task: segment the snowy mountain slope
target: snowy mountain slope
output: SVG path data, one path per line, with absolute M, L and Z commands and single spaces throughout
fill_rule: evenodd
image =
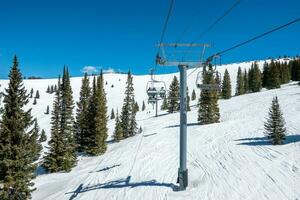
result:
M 176 192 L 176 183 L 178 163 L 179 113 L 169 114 L 162 112 L 158 118 L 153 117 L 154 112 L 149 104 L 146 112 L 139 112 L 137 116 L 138 122 L 143 129 L 143 133 L 118 143 L 109 143 L 107 152 L 103 156 L 93 157 L 79 157 L 78 165 L 69 173 L 41 174 L 34 181 L 37 189 L 33 194 L 33 199 L 153 199 L 295 199 L 300 198 L 300 126 L 298 122 L 300 118 L 300 87 L 291 83 L 279 89 L 244 95 L 227 100 L 220 100 L 221 123 L 202 126 L 197 125 L 197 101 L 192 102 L 192 111 L 188 113 L 188 153 L 189 187 L 185 192 Z M 263 133 L 263 126 L 273 95 L 278 95 L 285 119 L 289 134 L 286 145 L 280 146 L 270 146 L 265 140 Z M 33 107 L 33 115 L 38 118 L 40 126 L 45 129 L 49 137 L 50 132 L 49 121 L 50 115 L 44 115 L 47 105 L 52 106 L 53 95 L 45 93 L 48 85 L 55 84 L 58 80 L 25 80 L 25 85 L 28 89 L 32 88 L 40 90 L 41 98 L 34 107 L 32 103 L 28 107 Z M 104 78 L 107 83 L 106 88 L 108 103 L 108 112 L 112 108 L 121 108 L 126 79 L 126 75 L 116 74 L 106 74 Z M 134 82 L 136 99 L 141 107 L 142 101 L 147 99 L 145 91 L 145 86 L 150 76 L 134 76 Z M 226 67 L 230 73 L 234 92 L 237 67 L 250 68 L 251 62 L 222 66 L 219 71 L 223 74 Z M 75 101 L 77 101 L 82 78 L 71 78 Z M 196 89 L 194 84 L 197 71 L 188 78 L 189 91 Z M 166 75 L 158 75 L 157 79 L 166 81 L 168 87 L 174 74 Z M 109 121 L 109 134 L 113 133 L 114 121 Z M 1 80 L 1 91 L 8 81 Z

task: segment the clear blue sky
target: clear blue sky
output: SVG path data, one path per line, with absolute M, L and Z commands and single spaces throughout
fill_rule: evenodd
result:
M 148 69 L 154 65 L 156 50 L 155 45 L 159 39 L 164 18 L 169 4 L 169 0 L 25 0 L 0 0 L 0 78 L 6 78 L 12 62 L 12 58 L 15 53 L 19 57 L 22 73 L 27 76 L 32 75 L 47 77 L 56 77 L 62 70 L 63 65 L 69 66 L 72 76 L 79 76 L 83 73 L 81 71 L 84 66 L 93 66 L 118 69 L 126 72 L 129 68 L 136 74 L 148 74 Z M 248 38 L 299 17 L 300 0 L 241 0 L 240 4 L 220 23 L 204 37 L 197 41 L 212 43 L 214 47 L 207 51 L 207 55 L 222 50 Z M 191 27 L 180 42 L 191 42 L 231 5 L 236 0 L 175 0 L 175 5 L 164 42 L 176 42 L 184 30 Z M 227 63 L 247 60 L 262 59 L 270 56 L 289 55 L 293 56 L 300 53 L 300 23 L 298 23 L 251 44 L 233 51 L 223 56 L 222 61 Z M 160 68 L 159 73 L 177 70 L 176 68 Z

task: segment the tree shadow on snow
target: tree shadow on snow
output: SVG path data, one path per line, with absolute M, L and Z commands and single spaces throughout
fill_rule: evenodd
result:
M 267 137 L 255 137 L 253 138 L 246 138 L 235 140 L 236 141 L 246 141 L 248 142 L 244 142 L 237 144 L 240 145 L 257 146 L 272 145 L 272 144 Z M 300 140 L 300 135 L 287 135 L 285 140 L 283 144 L 284 145 L 292 143 L 299 142 Z
M 91 186 L 88 185 L 88 186 L 83 187 L 83 184 L 80 184 L 76 190 L 74 191 L 66 193 L 67 194 L 72 194 L 72 195 L 69 200 L 73 200 L 78 194 L 95 190 L 104 189 L 111 189 L 126 188 L 145 187 L 165 187 L 170 188 L 174 191 L 176 191 L 178 190 L 178 186 L 177 186 L 172 183 L 165 183 L 157 182 L 156 180 L 152 180 L 139 182 L 130 182 L 131 176 L 126 177 L 128 178 L 119 179 L 114 181 L 110 181 L 108 182 L 95 185 Z

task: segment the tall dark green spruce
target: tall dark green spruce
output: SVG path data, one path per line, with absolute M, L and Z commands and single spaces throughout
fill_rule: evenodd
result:
M 239 66 L 237 74 L 236 89 L 236 94 L 235 94 L 236 96 L 241 95 L 245 93 L 244 81 L 244 77 L 241 69 Z
M 231 82 L 229 73 L 227 69 L 226 68 L 224 75 L 222 85 L 222 90 L 221 95 L 223 99 L 230 99 L 231 97 Z
M 115 128 L 113 136 L 114 137 L 114 141 L 119 142 L 122 138 L 123 140 L 123 134 L 122 125 L 120 121 L 119 116 L 118 109 L 117 111 L 115 121 Z
M 133 78 L 130 72 L 130 70 L 127 75 L 127 79 L 125 91 L 125 98 L 124 98 L 122 110 L 121 115 L 120 117 L 122 126 L 123 134 L 123 138 L 127 138 L 128 137 L 136 134 L 137 132 L 137 128 L 135 116 L 136 114 L 134 111 L 134 106 L 135 102 L 134 97 Z
M 34 178 L 33 173 L 36 167 L 33 163 L 34 159 L 32 152 L 35 146 L 31 139 L 32 130 L 30 130 L 34 122 L 31 115 L 31 109 L 25 111 L 23 110 L 24 106 L 28 104 L 28 100 L 29 96 L 23 84 L 22 75 L 19 69 L 16 55 L 13 60 L 13 65 L 10 71 L 8 87 L 4 93 L 4 109 L 0 125 L 0 181 L 3 185 L 3 188 L 0 192 L 0 199 L 5 200 L 30 199 L 33 185 L 31 181 Z
M 179 82 L 176 76 L 175 75 L 169 87 L 168 98 L 167 97 L 168 103 L 168 112 L 171 113 L 176 112 L 174 111 L 179 111 L 180 107 L 179 99 L 180 95 L 179 86 Z
M 285 124 L 282 112 L 281 112 L 277 96 L 275 97 L 274 97 L 272 101 L 272 105 L 269 111 L 269 116 L 264 126 L 265 128 L 265 134 L 271 142 L 274 145 L 278 145 L 283 144 L 284 141 L 286 136 L 286 131 Z
M 249 83 L 249 88 L 251 92 L 259 92 L 261 90 L 262 86 L 262 77 L 261 72 L 259 68 L 257 63 L 255 62 L 254 62 L 251 67 L 251 69 L 250 69 L 248 74 L 249 80 L 248 79 Z
M 266 65 L 264 66 L 263 77 L 263 86 L 267 88 L 267 89 L 271 89 L 280 88 L 281 81 L 280 74 L 280 67 L 277 63 L 272 60 L 270 64 L 266 66 Z
M 248 93 L 249 91 L 249 87 L 248 74 L 246 69 L 245 68 L 244 75 L 244 93 Z
M 220 116 L 218 104 L 218 91 L 216 90 L 202 90 L 200 94 L 199 104 L 198 115 L 198 122 L 201 124 L 208 124 L 215 123 L 219 122 Z M 215 85 L 216 83 L 212 67 L 210 64 L 208 71 L 204 69 L 203 76 L 203 83 L 206 84 L 210 84 Z
M 115 119 L 115 116 L 114 109 L 112 108 L 110 116 L 110 119 Z
M 167 110 L 168 108 L 168 101 L 166 97 L 163 99 L 163 101 L 161 106 L 161 110 Z
M 107 147 L 106 143 L 108 127 L 107 129 L 107 122 L 108 120 L 107 115 L 106 96 L 104 88 L 104 80 L 103 73 L 101 70 L 101 72 L 97 79 L 96 100 L 96 105 L 95 109 L 97 110 L 95 118 L 95 123 L 96 123 L 94 135 L 92 136 L 93 140 L 91 144 L 88 146 L 90 147 L 88 153 L 92 155 L 100 155 L 106 152 Z
M 87 73 L 85 73 L 84 77 L 82 80 L 82 85 L 81 85 L 79 101 L 77 102 L 76 119 L 76 123 L 75 128 L 76 126 L 76 132 L 75 137 L 77 145 L 77 150 L 81 153 L 84 149 L 84 138 L 87 137 L 87 133 L 89 128 L 88 109 L 91 93 L 90 82 Z
M 262 83 L 262 87 L 266 88 L 269 82 L 270 74 L 269 76 L 270 71 L 270 67 L 268 63 L 266 62 L 264 62 L 263 68 Z
M 58 81 L 58 87 L 53 107 L 52 115 L 51 120 L 51 138 L 49 142 L 49 151 L 46 155 L 44 159 L 44 164 L 43 164 L 47 171 L 51 172 L 66 171 L 70 171 L 72 167 L 76 165 L 76 154 L 75 149 L 76 147 L 74 133 L 74 125 L 73 110 L 74 106 L 71 87 L 70 83 L 70 79 L 68 69 L 64 67 L 62 82 Z
M 31 142 L 33 145 L 32 144 L 31 154 L 34 161 L 38 160 L 40 156 L 40 153 L 42 149 L 42 146 L 39 140 L 40 136 L 40 130 L 37 119 L 35 119 L 34 122 L 33 128 L 31 132 L 30 133 L 30 138 Z

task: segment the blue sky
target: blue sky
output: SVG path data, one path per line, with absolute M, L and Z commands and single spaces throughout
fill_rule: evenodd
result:
M 82 76 L 82 69 L 86 66 L 92 66 L 100 68 L 126 71 L 130 69 L 136 74 L 146 74 L 150 68 L 154 66 L 156 50 L 155 44 L 159 41 L 163 22 L 169 4 L 169 0 L 38 0 L 0 0 L 0 78 L 6 78 L 12 62 L 12 58 L 15 53 L 19 57 L 22 73 L 27 76 L 32 75 L 47 77 L 56 77 L 62 70 L 63 65 L 69 66 L 72 76 Z M 221 22 L 204 37 L 197 39 L 198 35 L 220 16 L 236 0 L 175 0 L 175 5 L 166 34 L 165 42 L 190 42 L 194 41 L 202 43 L 210 43 L 214 45 L 206 52 L 207 56 L 224 49 L 265 31 L 299 17 L 300 0 L 241 0 L 240 4 Z M 289 55 L 293 56 L 300 53 L 300 22 L 265 38 L 240 48 L 222 56 L 222 62 L 227 63 L 248 60 L 263 59 L 270 56 Z M 157 73 L 164 73 L 178 70 L 175 68 L 166 68 L 160 67 Z M 182 37 L 183 30 L 188 30 Z

